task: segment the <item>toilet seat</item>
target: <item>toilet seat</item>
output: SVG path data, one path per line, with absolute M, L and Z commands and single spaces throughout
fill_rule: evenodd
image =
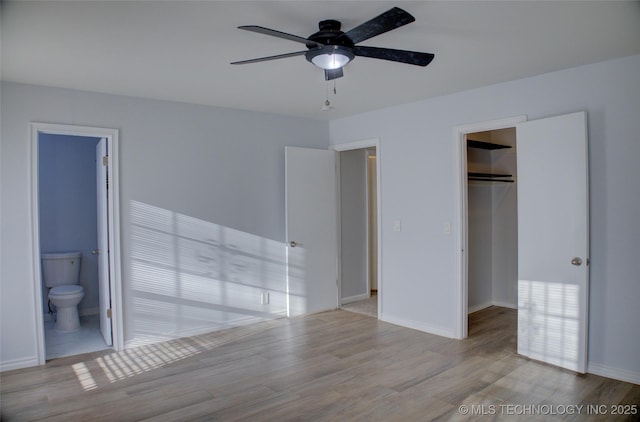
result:
M 54 287 L 50 290 L 50 294 L 61 296 L 75 295 L 79 293 L 83 292 L 83 287 L 79 285 L 62 285 Z

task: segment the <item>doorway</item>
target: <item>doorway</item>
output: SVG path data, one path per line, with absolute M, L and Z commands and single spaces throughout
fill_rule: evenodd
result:
M 339 149 L 338 182 L 339 208 L 338 212 L 340 232 L 339 241 L 339 306 L 343 309 L 378 318 L 380 314 L 381 292 L 379 256 L 380 256 L 379 227 L 379 149 L 377 139 L 346 145 L 341 145 Z
M 460 230 L 455 243 L 458 274 L 457 338 L 465 338 L 468 334 L 468 317 L 470 293 L 471 247 L 469 219 L 471 195 L 467 189 L 468 179 L 493 183 L 497 179 L 514 177 L 509 174 L 495 174 L 491 159 L 485 171 L 468 172 L 467 163 L 467 152 L 470 135 L 480 136 L 487 131 L 489 137 L 503 129 L 515 127 L 517 136 L 517 171 L 519 175 L 517 197 L 517 222 L 512 229 L 517 234 L 517 292 L 517 353 L 582 373 L 586 370 L 589 281 L 588 152 L 586 111 L 528 121 L 523 117 L 519 117 L 463 126 L 454 128 L 457 176 L 456 209 Z
M 38 348 L 38 360 L 41 365 L 48 359 L 110 348 L 122 350 L 121 308 L 118 222 L 119 218 L 117 172 L 117 130 L 32 123 L 32 211 L 34 286 L 36 311 L 36 328 Z M 48 300 L 48 290 L 45 286 L 41 263 L 41 255 L 81 251 L 79 284 L 83 287 L 84 296 L 78 306 L 80 330 L 62 333 L 55 330 L 56 308 Z
M 456 184 L 459 188 L 455 208 L 458 213 L 457 223 L 460 228 L 459 235 L 455 239 L 456 250 L 461 252 L 456 254 L 459 281 L 457 285 L 457 318 L 456 337 L 462 339 L 468 337 L 468 316 L 470 312 L 482 309 L 493 302 L 493 282 L 491 278 L 491 265 L 486 259 L 493 260 L 490 253 L 488 257 L 477 254 L 470 259 L 470 248 L 482 252 L 488 249 L 481 246 L 483 236 L 473 236 L 473 240 L 477 241 L 481 244 L 470 245 L 470 229 L 480 232 L 484 231 L 486 237 L 491 237 L 492 229 L 480 223 L 494 220 L 491 212 L 480 215 L 469 216 L 469 200 L 474 201 L 478 204 L 484 204 L 485 210 L 492 207 L 492 190 L 495 183 L 516 184 L 507 182 L 493 182 L 492 163 L 490 149 L 468 147 L 469 138 L 476 141 L 487 140 L 493 131 L 509 130 L 527 119 L 524 115 L 511 118 L 454 127 L 454 149 L 457 160 Z M 469 274 L 471 269 L 476 270 L 475 265 L 483 271 L 482 275 L 474 273 L 476 280 L 470 295 Z M 473 139 L 471 134 L 481 134 L 481 138 Z M 474 224 L 470 228 L 469 221 L 475 219 Z M 489 180 L 470 180 L 468 178 Z M 511 142 L 515 145 L 515 137 Z M 512 177 L 504 179 L 516 180 Z
M 517 245 L 517 155 L 515 127 L 493 130 L 466 134 L 467 146 L 467 216 L 468 308 L 468 314 L 493 306 L 517 309 Z
M 518 280 L 517 265 L 518 261 L 517 216 L 517 151 L 515 127 L 470 133 L 466 134 L 467 172 L 467 255 L 467 290 L 468 334 L 470 338 L 481 334 L 477 328 L 482 325 L 482 321 L 490 317 L 497 323 L 495 327 L 496 335 L 503 339 L 509 353 L 516 353 L 517 325 L 517 294 Z

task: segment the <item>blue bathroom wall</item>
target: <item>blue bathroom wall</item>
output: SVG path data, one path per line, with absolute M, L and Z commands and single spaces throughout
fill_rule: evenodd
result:
M 39 139 L 39 200 L 40 248 L 42 253 L 80 251 L 82 255 L 80 282 L 86 293 L 79 306 L 80 315 L 97 313 L 99 308 L 98 283 L 98 258 L 90 252 L 97 248 L 97 227 L 96 148 L 99 138 L 45 134 L 40 134 Z M 43 300 L 45 315 L 48 311 L 47 289 L 43 287 Z

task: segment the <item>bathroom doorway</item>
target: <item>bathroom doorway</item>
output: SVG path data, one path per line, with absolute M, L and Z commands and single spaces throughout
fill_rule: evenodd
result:
M 34 281 L 35 285 L 39 362 L 43 363 L 49 359 L 112 348 L 118 350 L 122 348 L 120 293 L 119 249 L 117 193 L 117 130 L 33 123 L 32 129 L 32 203 Z M 55 329 L 56 308 L 49 301 L 40 259 L 43 254 L 81 252 L 79 284 L 85 294 L 77 307 L 81 328 L 73 332 L 60 332 Z

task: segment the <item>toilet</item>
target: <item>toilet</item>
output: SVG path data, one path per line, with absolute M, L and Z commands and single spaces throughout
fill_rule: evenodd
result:
M 67 253 L 47 253 L 41 255 L 44 281 L 46 287 L 50 289 L 48 296 L 51 303 L 56 307 L 57 311 L 55 330 L 62 332 L 71 332 L 79 330 L 80 326 L 78 310 L 78 305 L 84 296 L 84 292 L 83 287 L 79 285 L 81 254 L 80 252 L 69 252 Z

